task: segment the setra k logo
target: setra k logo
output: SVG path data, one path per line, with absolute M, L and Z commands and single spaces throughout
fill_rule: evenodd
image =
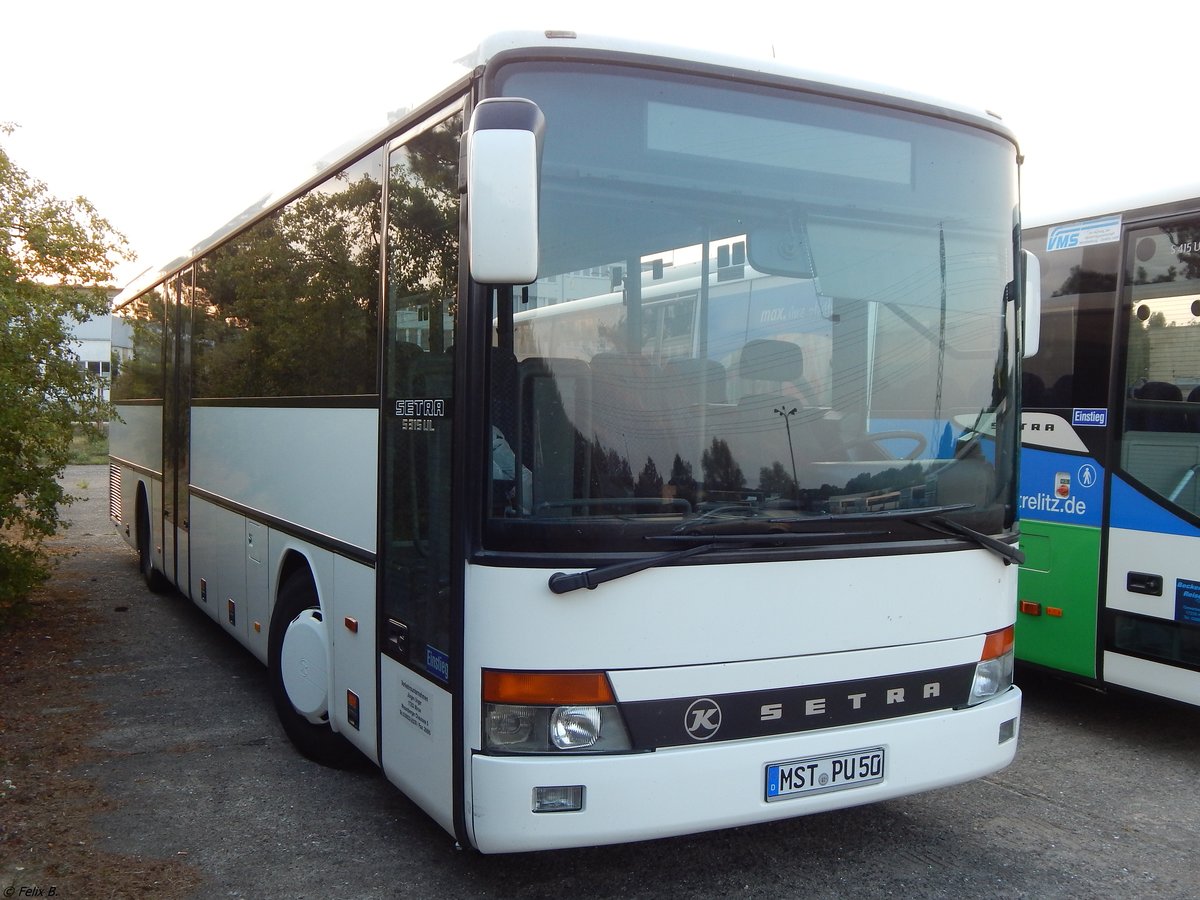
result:
M 684 717 L 684 725 L 689 736 L 698 741 L 708 740 L 716 734 L 721 724 L 721 711 L 719 705 L 714 701 L 708 698 L 703 698 L 694 701 L 688 708 Z

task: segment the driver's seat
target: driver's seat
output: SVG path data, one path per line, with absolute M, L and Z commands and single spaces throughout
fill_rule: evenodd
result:
M 738 374 L 742 384 L 738 405 L 742 408 L 765 408 L 769 414 L 771 408 L 787 404 L 794 406 L 806 406 L 800 387 L 803 376 L 803 352 L 799 346 L 787 341 L 767 339 L 755 339 L 746 343 L 741 352 L 738 364 Z

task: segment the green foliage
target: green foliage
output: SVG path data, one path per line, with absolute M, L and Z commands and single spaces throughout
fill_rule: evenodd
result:
M 702 468 L 704 472 L 706 487 L 710 493 L 720 492 L 740 492 L 745 486 L 745 476 L 737 463 L 727 442 L 714 438 L 709 449 L 704 450 L 702 456 Z
M 15 165 L 0 146 L 0 322 L 5 323 L 0 335 L 0 624 L 22 613 L 29 592 L 49 574 L 49 556 L 44 541 L 60 527 L 60 506 L 72 500 L 59 482 L 79 423 L 105 421 L 112 411 L 97 398 L 89 374 L 79 366 L 71 335 L 73 325 L 108 312 L 106 291 L 97 285 L 111 278 L 113 261 L 127 255 L 125 239 L 82 197 L 67 203 L 51 196 L 46 186 Z M 11 134 L 13 126 L 0 123 L 0 134 Z
M 86 424 L 77 426 L 74 434 L 67 464 L 74 465 L 104 465 L 108 463 L 109 457 L 109 445 L 106 430 Z
M 380 209 L 380 183 L 365 176 L 351 183 L 341 178 L 293 202 L 207 256 L 198 264 L 193 308 L 192 335 L 197 397 L 363 394 L 376 392 Z M 160 338 L 151 325 L 165 299 L 156 292 L 147 298 L 146 319 L 133 319 L 135 358 L 151 359 Z M 322 358 L 344 361 L 338 366 L 320 365 Z M 123 398 L 126 378 L 120 375 Z

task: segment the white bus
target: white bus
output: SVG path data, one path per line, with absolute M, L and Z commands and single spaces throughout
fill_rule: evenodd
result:
M 1023 378 L 1024 442 L 1021 482 L 1022 544 L 1028 555 L 1019 580 L 1018 658 L 1077 679 L 1200 706 L 1200 399 L 1200 197 L 1183 193 L 1085 209 L 1025 228 L 1025 247 L 1040 257 L 1044 296 L 1041 349 L 1028 362 Z
M 1016 390 L 1023 296 L 1015 139 L 993 116 L 756 63 L 551 32 L 488 39 L 465 77 L 294 192 L 247 213 L 189 254 L 123 292 L 116 307 L 133 332 L 133 351 L 114 376 L 111 511 L 152 588 L 176 587 L 265 663 L 283 726 L 302 754 L 333 765 L 361 753 L 461 843 L 493 853 L 638 840 L 762 822 L 893 798 L 978 777 L 1007 766 L 1015 752 L 1021 697 L 1011 678 L 1016 575 Z

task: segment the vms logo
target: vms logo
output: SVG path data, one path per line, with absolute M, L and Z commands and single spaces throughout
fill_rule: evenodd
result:
M 1048 235 L 1046 250 L 1051 251 L 1069 249 L 1078 246 L 1079 240 L 1079 233 L 1077 229 L 1073 228 L 1053 228 Z
M 1056 226 L 1050 229 L 1047 236 L 1046 251 L 1064 250 L 1082 246 L 1114 242 L 1120 240 L 1121 216 L 1111 216 L 1105 218 Z

